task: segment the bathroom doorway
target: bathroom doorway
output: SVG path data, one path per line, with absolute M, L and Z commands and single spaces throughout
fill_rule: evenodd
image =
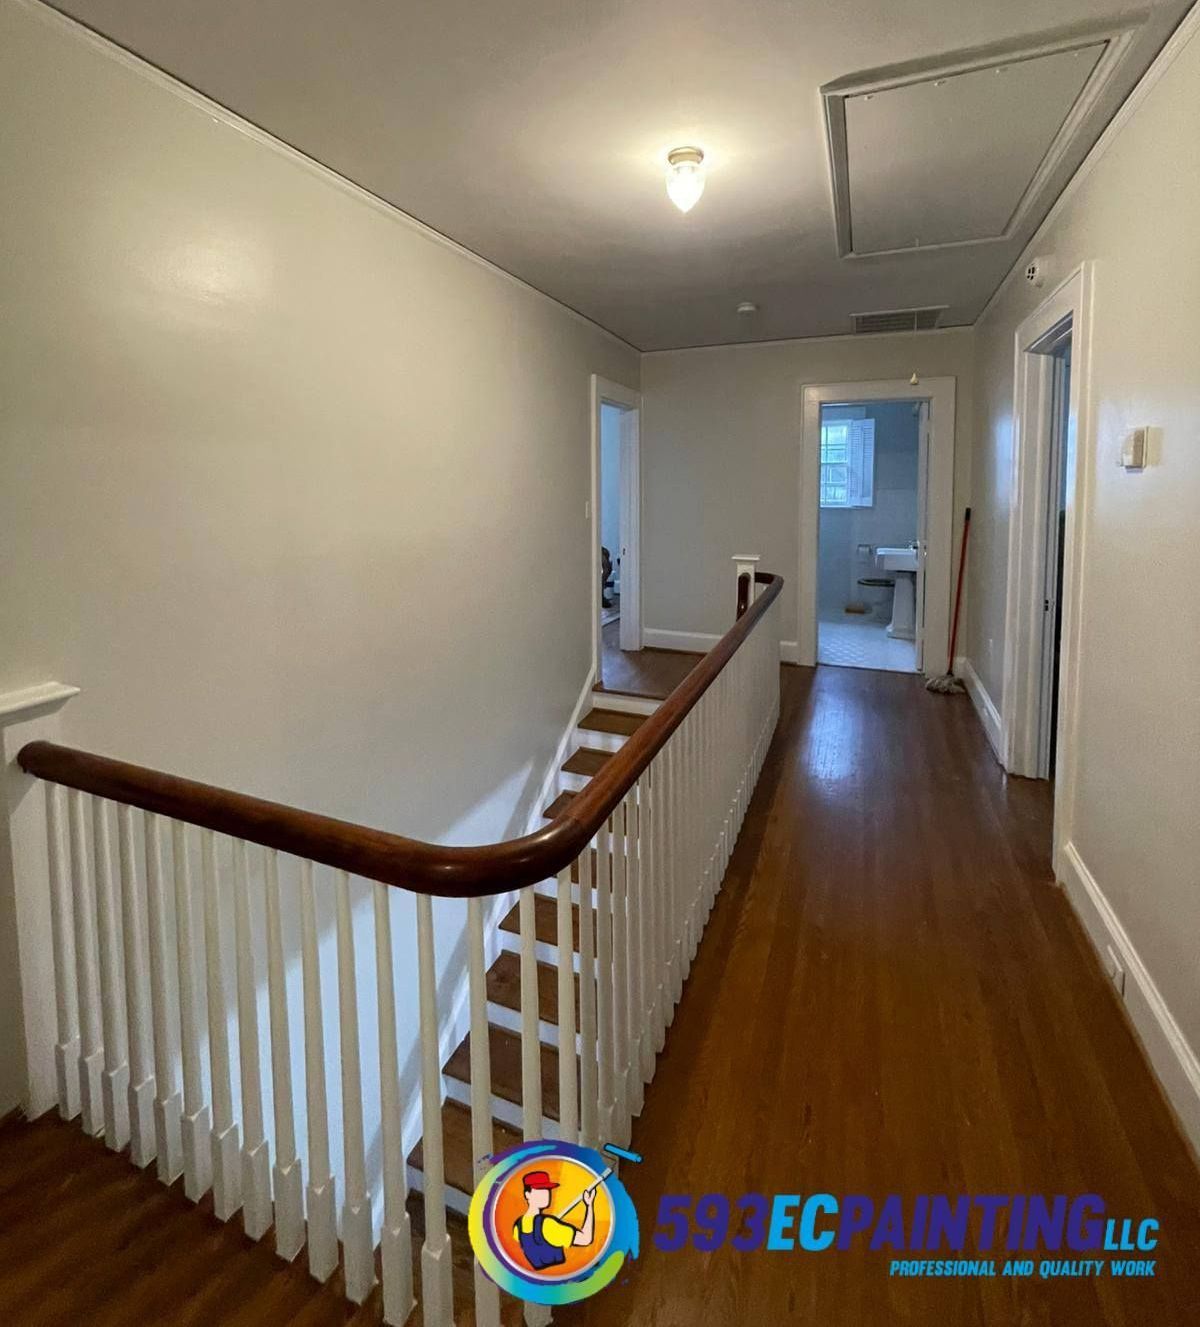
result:
M 953 377 L 922 378 L 917 371 L 908 379 L 810 384 L 801 386 L 799 529 L 796 592 L 798 631 L 796 662 L 810 666 L 818 663 L 818 637 L 824 635 L 823 661 L 844 665 L 941 674 L 948 670 L 953 555 L 956 382 Z M 893 458 L 883 421 L 903 421 L 905 459 Z M 818 585 L 824 568 L 826 584 L 823 603 Z M 892 581 L 890 585 L 859 585 L 858 581 Z M 833 574 L 824 564 L 832 560 L 842 564 Z M 890 516 L 898 518 L 891 524 L 872 522 Z M 900 604 L 896 603 L 896 581 L 901 582 Z
M 920 672 L 923 663 L 925 507 L 930 412 L 928 399 L 823 402 L 820 407 L 820 447 L 817 594 L 817 663 L 900 672 Z

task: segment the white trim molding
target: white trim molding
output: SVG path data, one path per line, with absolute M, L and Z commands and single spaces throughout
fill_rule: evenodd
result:
M 1085 561 L 1085 511 L 1093 461 L 1093 414 L 1090 406 L 1092 291 L 1091 263 L 1082 263 L 1018 328 L 1014 338 L 1014 406 L 1003 678 L 1001 702 L 1002 762 L 1009 773 L 1030 777 L 1038 776 L 1038 733 L 1041 713 L 1043 604 L 1046 545 L 1046 473 L 1052 437 L 1049 400 L 1050 362 L 1045 346 L 1069 326 L 1071 340 L 1071 371 L 1066 448 L 1065 510 L 1061 596 L 1062 612 L 1054 800 L 1053 859 L 1058 864 L 1062 847 L 1071 837 L 1079 724 L 1079 640 Z
M 1002 736 L 1000 712 L 975 669 L 970 659 L 960 655 L 954 662 L 954 672 L 964 684 L 995 756 L 1002 763 Z
M 1150 1062 L 1194 1149 L 1200 1154 L 1200 1060 L 1182 1032 L 1123 925 L 1073 842 L 1065 842 L 1058 871 L 1067 895 L 1104 967 L 1106 946 L 1111 948 L 1126 972 L 1124 1002 L 1131 1021 Z
M 590 528 L 592 568 L 591 617 L 593 665 L 595 677 L 602 677 L 601 592 L 601 541 L 600 528 L 601 478 L 601 407 L 605 403 L 619 407 L 623 412 L 621 434 L 621 466 L 622 536 L 632 553 L 621 569 L 621 608 L 620 649 L 637 651 L 643 648 L 641 574 L 641 466 L 640 461 L 641 393 L 593 373 L 591 377 L 590 405 L 591 423 L 591 471 Z
M 52 713 L 68 700 L 79 694 L 80 688 L 57 682 L 47 682 L 40 684 L 0 694 L 0 725 L 23 722 L 39 714 Z
M 646 648 L 699 653 L 706 653 L 714 647 L 721 638 L 718 634 L 653 628 L 644 628 L 643 641 Z M 799 642 L 780 640 L 780 662 L 799 664 Z

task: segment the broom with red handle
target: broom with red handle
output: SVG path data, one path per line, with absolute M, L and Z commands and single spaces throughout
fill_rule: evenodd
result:
M 952 630 L 949 649 L 948 670 L 945 674 L 930 679 L 926 684 L 926 689 L 932 692 L 942 694 L 950 694 L 963 691 L 965 686 L 953 673 L 965 567 L 972 508 L 966 507 L 964 516 Z

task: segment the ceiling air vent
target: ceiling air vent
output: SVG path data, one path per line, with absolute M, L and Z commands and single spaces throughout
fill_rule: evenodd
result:
M 855 334 L 909 332 L 933 329 L 938 326 L 942 315 L 948 307 L 943 305 L 903 310 L 894 310 L 852 314 Z

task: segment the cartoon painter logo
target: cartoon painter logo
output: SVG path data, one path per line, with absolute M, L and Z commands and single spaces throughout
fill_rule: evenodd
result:
M 473 1249 L 482 1268 L 502 1289 L 520 1299 L 553 1306 L 569 1304 L 596 1294 L 616 1277 L 627 1260 L 638 1256 L 638 1224 L 635 1210 L 626 1190 L 600 1152 L 573 1143 L 542 1140 L 526 1142 L 496 1156 L 475 1190 L 469 1213 L 469 1232 Z M 640 1162 L 640 1156 L 610 1144 L 602 1150 L 611 1157 Z

